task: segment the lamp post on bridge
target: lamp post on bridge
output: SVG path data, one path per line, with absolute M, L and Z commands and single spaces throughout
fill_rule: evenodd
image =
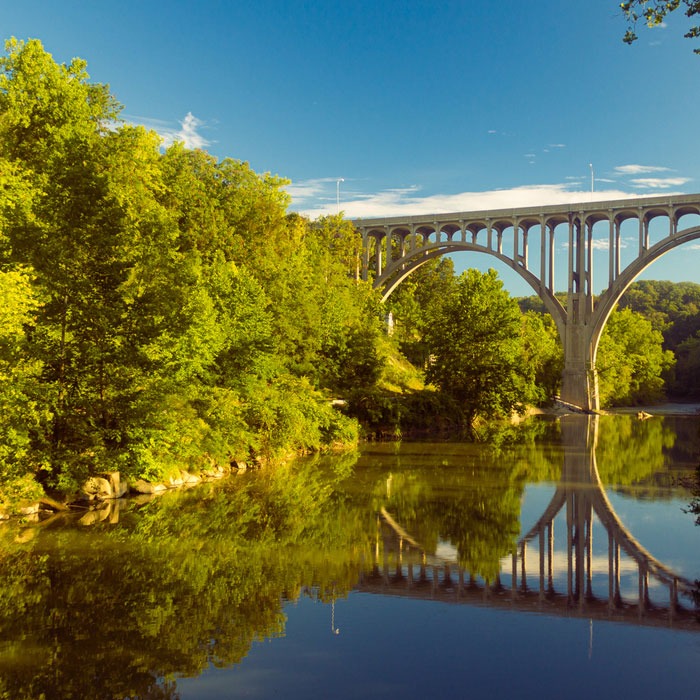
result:
M 344 178 L 338 178 L 336 181 L 336 196 L 337 212 L 338 216 L 340 212 L 340 199 L 339 195 L 340 191 L 340 182 L 344 182 Z

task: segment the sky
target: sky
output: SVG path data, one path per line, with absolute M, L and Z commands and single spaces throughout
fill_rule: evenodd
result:
M 601 198 L 700 192 L 700 57 L 692 53 L 698 43 L 682 38 L 690 22 L 678 11 L 657 29 L 638 28 L 639 40 L 630 47 L 621 42 L 627 26 L 617 0 L 456 1 L 390 0 L 204 0 L 192 1 L 0 0 L 1 38 L 39 39 L 59 64 L 77 56 L 86 60 L 92 82 L 107 83 L 123 108 L 123 119 L 158 130 L 166 145 L 176 139 L 217 156 L 247 161 L 256 172 L 270 172 L 290 180 L 291 208 L 313 217 L 341 210 L 350 218 L 481 210 L 567 202 Z M 649 267 L 647 278 L 700 282 L 700 244 L 680 247 Z M 473 257 L 489 258 L 513 293 L 524 293 L 516 273 L 500 269 L 489 256 L 464 253 L 455 256 L 456 267 L 478 266 Z

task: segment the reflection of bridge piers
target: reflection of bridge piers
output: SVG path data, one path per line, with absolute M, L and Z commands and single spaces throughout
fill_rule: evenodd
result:
M 358 588 L 363 591 L 460 603 L 472 603 L 590 619 L 622 621 L 645 625 L 678 627 L 700 632 L 693 600 L 694 584 L 660 562 L 637 541 L 622 523 L 609 502 L 599 478 L 595 458 L 598 416 L 573 416 L 561 419 L 564 454 L 562 477 L 548 505 L 539 519 L 519 540 L 511 556 L 502 561 L 500 573 L 490 582 L 460 567 L 456 558 L 427 552 L 384 508 L 379 513 L 373 567 L 362 575 Z M 601 526 L 607 536 L 598 541 L 598 552 L 607 549 L 606 556 L 594 552 L 594 522 Z M 555 536 L 555 520 L 559 533 L 559 541 Z M 654 599 L 649 592 L 653 581 Z
M 649 592 L 649 577 L 653 576 L 655 583 L 667 589 L 666 604 L 657 602 L 653 607 L 667 614 L 671 621 L 679 611 L 679 594 L 691 596 L 694 584 L 678 575 L 655 558 L 634 538 L 619 519 L 608 499 L 598 476 L 595 454 L 598 420 L 596 416 L 566 418 L 561 420 L 564 449 L 564 467 L 561 480 L 549 505 L 539 520 L 520 540 L 517 551 L 513 555 L 514 566 L 519 558 L 522 568 L 520 587 L 526 590 L 525 566 L 528 543 L 537 539 L 539 551 L 539 592 L 541 597 L 545 592 L 545 578 L 548 592 L 553 593 L 552 574 L 554 557 L 553 544 L 553 526 L 556 515 L 564 508 L 566 516 L 567 579 L 566 597 L 569 605 L 577 605 L 583 611 L 596 600 L 593 591 L 593 532 L 594 514 L 607 533 L 608 580 L 607 585 L 607 604 L 611 614 L 631 606 L 624 600 L 621 591 L 621 551 L 636 565 L 638 586 L 635 606 L 640 617 L 646 615 L 652 608 Z M 516 585 L 516 575 L 512 584 Z

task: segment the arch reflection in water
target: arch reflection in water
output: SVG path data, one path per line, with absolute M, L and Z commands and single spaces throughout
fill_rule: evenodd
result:
M 598 416 L 568 416 L 560 420 L 564 458 L 561 478 L 547 507 L 532 527 L 521 536 L 511 556 L 501 562 L 501 571 L 492 582 L 485 580 L 457 564 L 457 552 L 445 543 L 429 553 L 384 506 L 378 513 L 373 568 L 362 575 L 356 590 L 457 603 L 476 603 L 565 616 L 573 616 L 700 631 L 694 599 L 697 595 L 697 584 L 675 572 L 648 552 L 621 521 L 605 492 L 596 463 L 596 447 L 598 436 Z M 594 553 L 593 540 L 595 522 L 606 545 L 606 556 Z M 565 533 L 559 548 L 555 535 L 555 523 Z M 636 578 L 634 589 L 622 581 Z

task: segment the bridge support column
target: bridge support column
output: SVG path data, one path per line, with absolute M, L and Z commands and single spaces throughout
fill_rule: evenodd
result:
M 592 355 L 593 350 L 588 325 L 581 321 L 578 310 L 579 299 L 571 299 L 568 317 L 565 326 L 563 342 L 564 348 L 564 366 L 560 396 L 561 400 L 590 412 L 595 412 L 599 411 L 598 382 L 594 359 Z
M 597 412 L 599 408 L 597 375 L 593 362 L 578 362 L 571 358 L 567 358 L 565 352 L 565 367 L 562 374 L 562 382 L 560 396 L 562 401 L 590 412 Z
M 599 410 L 597 377 L 594 359 L 595 348 L 591 342 L 591 325 L 593 314 L 592 271 L 592 224 L 586 222 L 582 212 L 579 217 L 570 216 L 569 225 L 569 264 L 567 305 L 563 336 L 564 356 L 564 368 L 562 378 L 561 399 L 586 411 L 595 412 Z

